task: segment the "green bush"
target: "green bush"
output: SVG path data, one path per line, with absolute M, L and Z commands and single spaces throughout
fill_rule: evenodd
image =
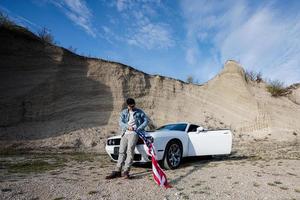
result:
M 272 96 L 276 97 L 280 96 L 284 96 L 285 95 L 287 91 L 285 87 L 284 88 L 284 83 L 278 80 L 272 80 L 268 82 L 267 89 L 271 94 Z

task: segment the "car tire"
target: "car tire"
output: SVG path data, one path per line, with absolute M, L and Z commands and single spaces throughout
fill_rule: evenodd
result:
M 167 145 L 166 147 L 163 161 L 163 165 L 165 169 L 170 169 L 172 170 L 178 168 L 181 162 L 182 158 L 182 154 L 183 150 L 182 146 L 180 142 L 175 140 L 171 140 Z

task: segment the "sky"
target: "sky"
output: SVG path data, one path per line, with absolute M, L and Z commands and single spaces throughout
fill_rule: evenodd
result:
M 123 63 L 150 74 L 157 74 L 178 79 L 185 81 L 189 75 L 200 83 L 204 83 L 218 74 L 227 60 L 236 60 L 247 70 L 262 73 L 265 79 L 282 81 L 287 85 L 300 81 L 300 0 L 288 0 L 284 1 L 278 0 L 216 0 L 0 0 L 0 11 L 6 14 L 18 24 L 27 27 L 33 32 L 37 32 L 45 27 L 50 31 L 59 46 L 76 48 L 77 53 Z

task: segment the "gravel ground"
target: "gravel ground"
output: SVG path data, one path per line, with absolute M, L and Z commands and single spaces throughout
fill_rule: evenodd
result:
M 190 199 L 273 199 L 300 199 L 300 159 L 297 158 L 259 157 L 236 155 L 225 158 L 192 158 L 184 161 L 182 165 L 179 169 L 166 171 L 169 181 L 174 188 L 166 189 L 158 187 L 152 178 L 150 165 L 135 165 L 132 169 L 133 179 L 127 180 L 120 178 L 112 180 L 105 180 L 105 177 L 116 164 L 109 161 L 108 156 L 104 155 L 96 155 L 95 158 L 85 161 L 71 160 L 65 163 L 65 166 L 39 173 L 23 173 L 9 172 L 5 166 L 2 158 L 2 163 L 0 179 L 0 199 L 6 200 L 15 199 L 82 199 Z

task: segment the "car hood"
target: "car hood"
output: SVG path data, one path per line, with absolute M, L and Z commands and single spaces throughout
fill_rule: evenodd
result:
M 162 137 L 172 135 L 181 134 L 184 132 L 180 131 L 170 131 L 166 130 L 168 131 L 153 131 L 149 132 L 151 131 L 147 132 L 147 130 L 145 135 L 148 136 L 152 136 L 154 138 L 158 137 Z M 107 138 L 110 139 L 116 139 L 121 138 L 121 135 L 116 135 L 118 136 L 114 136 Z
M 154 137 L 154 138 L 159 137 L 174 136 L 175 136 L 179 134 L 181 135 L 185 133 L 182 131 L 178 131 L 166 130 L 164 131 L 159 131 L 147 132 L 147 135 Z

